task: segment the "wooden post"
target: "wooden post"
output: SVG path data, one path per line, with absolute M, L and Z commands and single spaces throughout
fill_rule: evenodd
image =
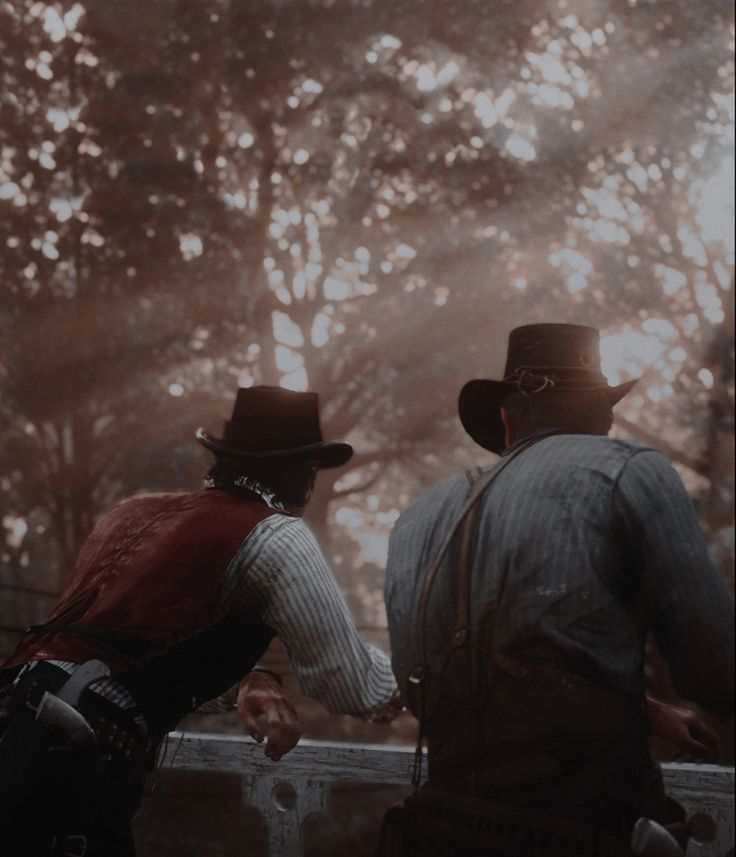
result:
M 268 824 L 269 832 L 269 857 L 300 857 L 304 851 L 302 826 L 306 818 L 315 812 L 328 810 L 330 788 L 328 783 L 321 780 L 289 777 L 288 774 L 275 773 L 244 777 L 244 798 L 246 802 L 262 811 Z M 293 790 L 294 800 L 289 802 L 289 789 Z M 284 791 L 286 795 L 280 795 L 279 791 Z

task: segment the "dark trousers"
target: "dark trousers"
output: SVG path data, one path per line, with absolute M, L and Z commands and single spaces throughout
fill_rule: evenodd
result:
M 389 811 L 384 826 L 380 857 L 568 857 L 633 857 L 629 839 L 635 819 L 643 815 L 664 824 L 682 819 L 671 817 L 659 767 L 651 761 L 645 741 L 609 735 L 538 739 L 505 747 L 504 760 L 443 777 L 430 777 L 430 784 L 402 806 Z
M 134 857 L 134 847 L 129 824 L 142 796 L 145 768 L 143 752 L 123 753 L 101 741 L 97 748 L 79 749 L 61 732 L 38 723 L 23 701 L 24 685 L 22 681 L 20 686 L 0 700 L 0 828 L 4 853 L 26 857 L 46 857 L 51 854 L 78 857 Z M 115 708 L 87 693 L 82 711 L 90 723 L 109 722 L 115 717 Z M 47 668 L 42 675 L 39 667 L 34 680 L 54 685 L 56 676 Z
M 433 783 L 452 792 L 486 798 L 520 807 L 533 808 L 561 817 L 589 822 L 608 828 L 630 829 L 639 817 L 644 816 L 666 822 L 668 807 L 660 767 L 651 760 L 646 739 L 602 734 L 534 739 L 521 745 L 501 762 L 482 767 L 454 780 Z

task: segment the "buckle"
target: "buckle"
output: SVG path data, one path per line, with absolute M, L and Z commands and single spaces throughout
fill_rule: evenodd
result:
M 459 627 L 454 631 L 452 639 L 452 644 L 454 648 L 460 648 L 465 644 L 467 637 L 468 630 L 466 626 L 461 626 L 463 627 Z
M 555 374 L 538 374 L 529 369 L 521 367 L 512 380 L 516 383 L 518 390 L 524 395 L 535 395 L 555 386 Z M 527 385 L 535 384 L 536 386 L 526 390 Z
M 424 680 L 426 672 L 424 666 L 418 665 L 414 670 L 408 677 L 408 682 L 412 684 L 418 685 Z
M 65 857 L 83 857 L 87 854 L 88 842 L 86 835 L 77 834 L 67 836 L 64 841 L 64 847 L 66 848 Z

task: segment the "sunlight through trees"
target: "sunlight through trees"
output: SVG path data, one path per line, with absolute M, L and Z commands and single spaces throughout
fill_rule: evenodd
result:
M 311 519 L 331 548 L 341 580 L 376 622 L 375 588 L 359 592 L 360 563 L 379 561 L 390 523 L 412 494 L 441 476 L 483 458 L 462 433 L 455 416 L 456 396 L 464 380 L 500 372 L 508 329 L 524 322 L 569 320 L 602 328 L 604 368 L 612 382 L 643 373 L 643 381 L 620 409 L 618 432 L 661 447 L 675 460 L 696 500 L 717 560 L 728 574 L 733 554 L 733 203 L 733 19 L 730 4 L 596 0 L 486 3 L 475 0 L 259 0 L 51 3 L 20 0 L 0 5 L 3 75 L 0 169 L 2 438 L 0 456 L 4 535 L 0 585 L 57 590 L 94 519 L 115 499 L 134 490 L 192 487 L 206 464 L 191 438 L 196 425 L 220 427 L 238 384 L 272 383 L 321 393 L 326 437 L 347 437 L 358 450 L 351 469 L 319 484 Z M 18 623 L 34 606 L 17 592 Z

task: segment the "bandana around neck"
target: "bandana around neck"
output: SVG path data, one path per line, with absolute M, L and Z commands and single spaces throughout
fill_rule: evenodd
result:
M 244 488 L 258 496 L 269 508 L 275 509 L 281 511 L 285 511 L 285 506 L 276 498 L 276 494 L 272 490 L 256 479 L 241 475 L 238 476 L 220 476 L 214 478 L 210 476 L 205 478 L 204 485 L 205 489 L 238 488 Z

